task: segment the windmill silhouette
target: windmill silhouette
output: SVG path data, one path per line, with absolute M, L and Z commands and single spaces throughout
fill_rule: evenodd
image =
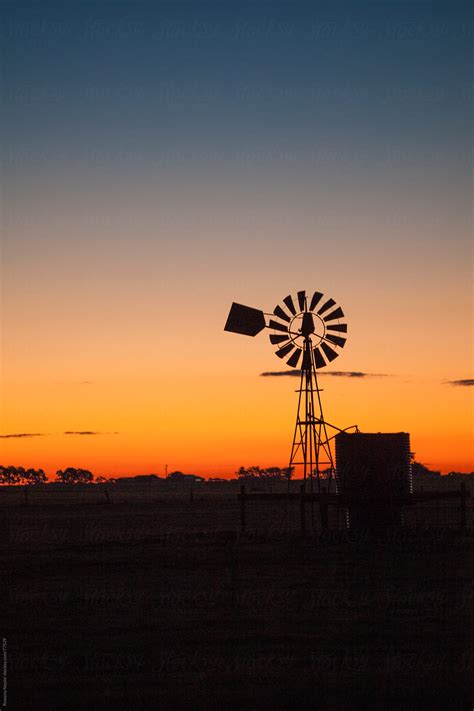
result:
M 332 298 L 326 299 L 322 292 L 315 291 L 310 299 L 303 290 L 297 292 L 296 299 L 289 295 L 284 298 L 282 303 L 275 307 L 272 314 L 234 302 L 231 307 L 224 330 L 254 337 L 266 328 L 273 330 L 269 337 L 272 345 L 277 346 L 276 355 L 294 369 L 300 368 L 300 385 L 298 391 L 298 405 L 289 465 L 290 472 L 297 466 L 303 467 L 304 486 L 308 480 L 312 494 L 315 482 L 319 494 L 323 486 L 328 493 L 332 489 L 337 493 L 337 479 L 332 450 L 332 441 L 337 433 L 346 431 L 326 421 L 323 412 L 321 390 L 318 386 L 317 372 L 338 357 L 346 342 L 347 324 L 343 321 L 345 314 Z M 270 316 L 267 324 L 265 316 Z

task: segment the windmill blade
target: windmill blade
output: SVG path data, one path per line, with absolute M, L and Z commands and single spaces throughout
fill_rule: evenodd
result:
M 300 309 L 300 311 L 304 311 L 306 308 L 306 294 L 305 290 L 303 290 L 297 292 L 297 296 Z
M 284 358 L 287 355 L 293 351 L 294 347 L 293 343 L 288 343 L 287 345 L 276 351 L 276 355 L 280 358 Z
M 336 302 L 331 298 L 324 303 L 318 311 L 318 315 L 320 315 L 336 304 Z
M 273 312 L 275 314 L 274 315 L 287 322 L 291 322 L 291 319 L 280 306 L 276 306 Z
M 314 292 L 313 296 L 311 300 L 309 310 L 313 311 L 321 299 L 323 295 L 321 292 Z
M 295 368 L 296 368 L 302 351 L 298 348 L 291 356 L 288 360 L 287 363 L 290 367 Z
M 346 343 L 346 339 L 330 334 L 325 335 L 326 340 L 327 340 L 336 345 L 342 348 L 345 344 Z
M 336 324 L 332 325 L 327 325 L 326 329 L 339 332 L 347 332 L 347 325 L 345 324 Z
M 270 337 L 270 341 L 273 345 L 277 345 L 282 343 L 288 340 L 288 335 L 283 335 L 271 334 Z
M 269 320 L 269 327 L 279 331 L 288 332 L 288 327 L 285 325 L 273 320 Z
M 326 366 L 326 363 L 318 347 L 317 346 L 314 350 L 315 364 L 317 368 L 321 368 Z
M 339 307 L 334 311 L 327 315 L 323 320 L 326 322 L 331 320 L 338 319 L 344 317 L 344 313 L 342 309 Z
M 293 315 L 296 315 L 296 310 L 291 295 L 289 295 L 283 299 L 284 302 L 287 306 L 290 311 Z
M 320 345 L 325 354 L 329 362 L 330 362 L 335 359 L 338 355 L 339 354 L 335 351 L 329 346 L 324 342 Z

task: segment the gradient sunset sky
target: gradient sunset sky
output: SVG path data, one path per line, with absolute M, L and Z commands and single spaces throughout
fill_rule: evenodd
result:
M 207 475 L 231 475 L 240 465 L 287 466 L 296 410 L 295 378 L 260 376 L 263 372 L 285 370 L 264 333 L 253 339 L 222 331 L 232 300 L 270 311 L 290 292 L 321 290 L 344 308 L 349 326 L 348 344 L 326 373 L 362 373 L 364 377 L 321 376 L 326 418 L 342 427 L 357 423 L 362 431 L 410 432 L 415 459 L 441 471 L 473 471 L 472 148 L 472 17 L 469 2 L 138 2 L 2 2 L 3 80 L 2 430 L 0 464 L 44 468 L 51 476 L 59 467 L 78 466 L 109 476 L 179 470 Z

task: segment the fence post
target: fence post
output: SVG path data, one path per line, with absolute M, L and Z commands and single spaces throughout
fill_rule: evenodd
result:
M 246 520 L 245 519 L 245 485 L 241 485 L 240 488 L 240 520 L 241 530 L 245 529 Z
M 465 532 L 466 526 L 466 486 L 464 482 L 460 484 L 461 496 L 461 520 L 460 525 L 461 531 Z
M 305 505 L 305 484 L 301 484 L 300 487 L 300 525 L 302 534 L 304 534 L 306 528 Z

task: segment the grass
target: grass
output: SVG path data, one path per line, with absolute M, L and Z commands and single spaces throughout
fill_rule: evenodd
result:
M 10 626 L 4 621 L 8 643 L 8 704 L 15 709 L 87 709 L 113 708 L 210 709 L 469 709 L 473 707 L 472 660 L 472 606 L 474 571 L 471 537 L 446 528 L 405 534 L 388 542 L 371 543 L 346 534 L 302 537 L 281 527 L 254 527 L 242 537 L 239 533 L 236 492 L 193 499 L 159 494 L 156 500 L 115 504 L 41 501 L 29 506 L 11 505 L 2 508 L 2 568 L 9 581 Z

